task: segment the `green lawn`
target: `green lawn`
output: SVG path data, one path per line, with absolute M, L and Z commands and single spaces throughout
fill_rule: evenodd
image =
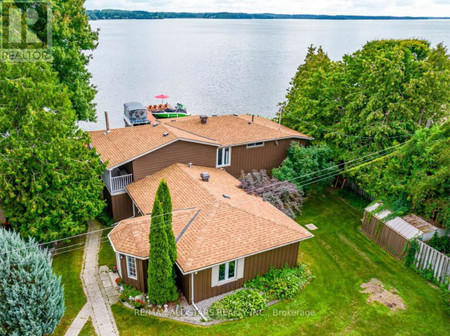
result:
M 98 261 L 99 266 L 104 265 L 106 265 L 111 269 L 116 263 L 115 255 L 110 243 L 108 239 L 107 238 L 107 234 L 112 230 L 104 230 L 102 233 L 102 237 L 99 254 Z M 102 229 L 106 228 L 102 226 Z
M 93 326 L 92 321 L 90 318 L 86 323 L 82 329 L 79 334 L 79 336 L 95 336 L 97 335 Z
M 448 335 L 450 331 L 450 318 L 444 311 L 440 291 L 428 283 L 417 274 L 405 267 L 364 236 L 359 230 L 362 214 L 351 207 L 334 195 L 310 197 L 304 206 L 303 214 L 298 220 L 300 224 L 314 223 L 319 229 L 313 232 L 315 237 L 300 244 L 299 260 L 308 263 L 315 278 L 307 288 L 292 301 L 279 303 L 267 309 L 263 315 L 209 327 L 198 327 L 153 317 L 135 317 L 134 312 L 117 303 L 112 307 L 121 335 L 307 335 L 349 334 L 356 335 Z M 382 304 L 366 304 L 367 294 L 360 293 L 360 284 L 376 277 L 386 285 L 397 288 L 407 307 L 405 311 L 393 312 Z M 304 312 L 313 312 L 313 316 L 301 316 Z
M 62 282 L 64 286 L 65 305 L 66 309 L 63 318 L 52 335 L 64 335 L 66 331 L 78 313 L 87 301 L 83 291 L 80 275 L 84 250 L 84 245 L 79 245 L 66 249 L 68 250 L 77 249 L 67 253 L 64 253 L 54 257 L 53 264 L 53 269 L 55 273 L 62 276 Z M 85 235 L 72 240 L 68 245 L 84 243 L 85 239 Z M 57 247 L 61 248 L 63 245 Z

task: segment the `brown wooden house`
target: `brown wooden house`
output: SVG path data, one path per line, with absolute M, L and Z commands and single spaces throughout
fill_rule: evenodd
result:
M 222 169 L 176 163 L 125 187 L 133 203 L 137 217 L 121 221 L 108 236 L 115 252 L 119 273 L 125 283 L 131 285 L 144 292 L 147 292 L 147 273 L 149 249 L 150 213 L 156 191 L 162 178 L 166 180 L 171 191 L 173 207 L 173 230 L 177 244 L 178 254 L 177 262 L 179 287 L 189 302 L 197 302 L 241 287 L 244 282 L 268 271 L 270 266 L 281 267 L 286 264 L 293 266 L 297 264 L 299 242 L 314 236 L 290 218 L 261 198 L 247 194 L 244 190 L 238 187 L 240 181 Z M 202 178 L 201 173 L 207 173 L 210 178 Z
M 264 118 L 246 115 L 226 115 L 202 118 L 196 116 L 165 120 L 148 125 L 91 132 L 91 146 L 96 148 L 103 162 L 107 163 L 107 169 L 102 177 L 105 184 L 104 194 L 110 211 L 116 221 L 134 216 L 132 202 L 125 189 L 130 183 L 138 181 L 175 163 L 190 163 L 207 167 L 222 168 L 237 178 L 242 171 L 248 172 L 254 169 L 265 169 L 270 173 L 273 168 L 279 166 L 286 155 L 287 149 L 292 141 L 297 141 L 303 144 L 312 138 L 285 127 Z

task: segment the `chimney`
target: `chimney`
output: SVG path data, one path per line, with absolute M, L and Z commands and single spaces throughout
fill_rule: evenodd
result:
M 201 124 L 206 124 L 208 119 L 208 116 L 204 115 L 200 115 Z
M 210 176 L 210 174 L 206 172 L 203 172 L 200 174 L 202 181 L 206 182 L 209 182 Z
M 106 131 L 105 134 L 111 133 L 110 132 L 109 122 L 108 111 L 105 110 L 104 112 L 105 116 L 106 127 Z

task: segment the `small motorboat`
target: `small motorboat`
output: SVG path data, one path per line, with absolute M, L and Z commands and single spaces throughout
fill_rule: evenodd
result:
M 142 103 L 138 102 L 129 102 L 124 104 L 124 117 L 125 127 L 134 126 L 149 124 L 150 122 L 147 115 L 147 109 Z
M 167 103 L 164 105 L 164 99 L 168 99 L 170 97 L 164 94 L 159 95 L 154 97 L 161 100 L 162 104 L 158 105 L 152 105 L 148 106 L 148 109 L 152 114 L 155 118 L 175 118 L 187 116 L 190 116 L 183 104 L 177 103 L 175 107 L 173 107 Z
M 166 104 L 155 105 L 151 106 L 153 105 L 148 106 L 148 110 L 152 112 L 152 115 L 156 117 L 157 118 L 175 118 L 187 116 L 191 116 L 190 115 L 184 105 L 177 103 L 175 107 L 173 107 L 170 105 L 166 103 Z

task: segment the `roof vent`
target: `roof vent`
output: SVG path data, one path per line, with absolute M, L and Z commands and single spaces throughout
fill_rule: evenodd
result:
M 208 119 L 208 116 L 204 115 L 200 115 L 201 124 L 206 124 Z
M 253 123 L 250 121 L 248 121 L 249 126 L 251 124 Z
M 166 131 L 164 134 L 163 132 L 163 137 L 165 137 L 169 135 L 168 131 L 167 133 Z
M 234 114 L 232 115 L 237 117 L 239 115 L 235 113 L 232 113 Z
M 228 199 L 232 198 L 228 195 L 226 194 L 223 194 L 223 197 Z
M 159 125 L 159 124 L 160 123 L 156 122 L 151 125 L 154 127 L 155 127 Z
M 206 172 L 203 172 L 200 174 L 202 181 L 206 182 L 209 182 L 210 176 L 210 174 Z
M 192 162 L 188 162 L 188 167 L 191 168 L 192 168 L 193 163 Z
M 252 115 L 252 122 L 254 122 L 254 115 L 252 113 L 251 117 Z

